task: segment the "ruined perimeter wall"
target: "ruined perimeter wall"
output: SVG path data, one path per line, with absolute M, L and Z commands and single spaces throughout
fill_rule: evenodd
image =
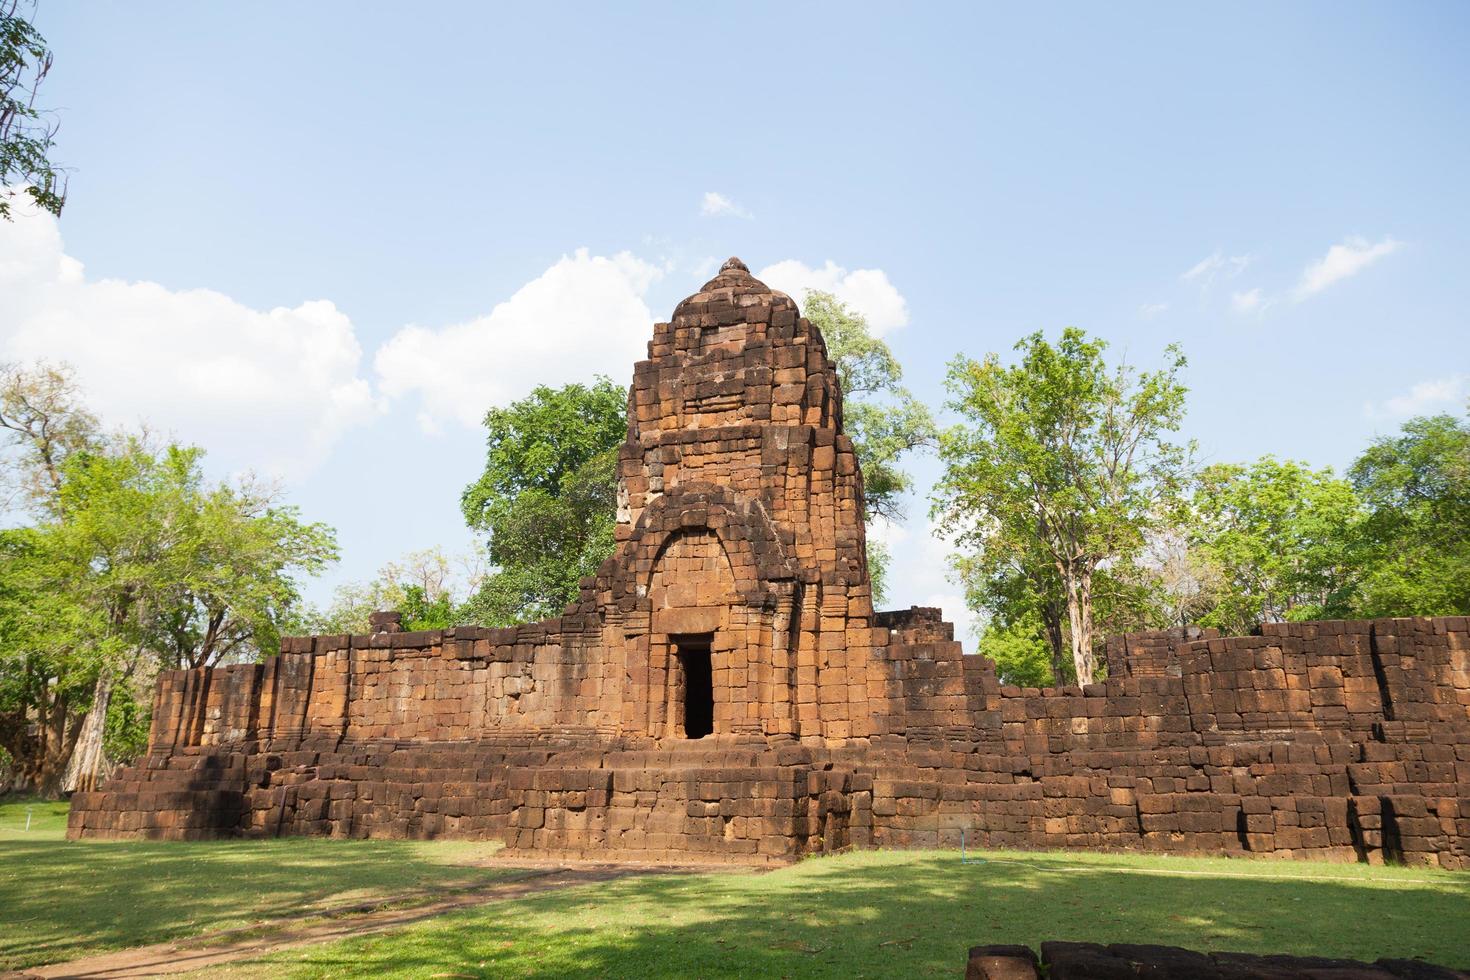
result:
M 597 657 L 595 616 L 501 629 L 291 639 L 268 663 L 165 673 L 159 682 L 149 756 L 102 791 L 73 798 L 71 836 L 195 837 L 240 834 L 499 837 L 516 847 L 565 852 L 696 853 L 717 859 L 781 858 L 842 846 L 951 846 L 960 836 L 979 846 L 1130 848 L 1408 861 L 1470 867 L 1470 634 L 1465 617 L 1272 625 L 1250 638 L 1157 633 L 1116 638 L 1109 645 L 1110 680 L 1081 689 L 1002 688 L 989 661 L 964 654 L 934 610 L 877 614 L 863 739 L 730 734 L 691 741 L 618 729 L 622 667 Z
M 1053 692 L 1002 688 L 987 660 L 965 656 L 936 609 L 875 613 L 866 563 L 862 473 L 843 422 L 839 379 L 820 330 L 734 258 L 655 329 L 630 385 L 627 437 L 619 453 L 616 549 L 559 619 L 507 629 L 295 638 L 267 663 L 163 675 L 148 758 L 99 792 L 75 797 L 70 830 L 74 836 L 346 835 L 503 837 L 512 847 L 779 859 L 840 846 L 956 844 L 962 831 L 978 844 L 1171 849 L 1404 858 L 1457 866 L 1466 863 L 1470 690 L 1465 619 L 1301 624 L 1233 640 L 1179 633 L 1119 638 L 1109 649 L 1109 683 Z

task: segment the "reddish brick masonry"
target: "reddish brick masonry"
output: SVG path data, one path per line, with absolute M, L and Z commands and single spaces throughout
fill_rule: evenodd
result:
M 1044 963 L 1048 980 L 1104 980 L 1145 977 L 1155 980 L 1363 980 L 1470 980 L 1470 973 L 1421 961 L 1383 958 L 1372 964 L 1350 960 L 1308 956 L 1268 955 L 1222 952 L 1202 953 L 1176 947 L 1135 944 L 1100 945 L 1092 943 L 1042 942 L 1040 961 L 1030 947 L 1011 945 L 980 946 L 970 949 L 965 980 L 1039 980 Z
M 694 854 L 732 860 L 778 860 L 844 846 L 955 846 L 962 831 L 974 845 L 1104 847 L 1411 861 L 1456 868 L 1470 865 L 1470 630 L 1464 617 L 1280 624 L 1248 638 L 1179 631 L 1112 638 L 1107 683 L 1053 690 L 1002 688 L 986 659 L 964 654 L 937 609 L 874 613 L 865 560 L 861 473 L 842 423 L 842 396 L 822 338 L 785 295 L 770 291 L 734 259 L 656 331 L 631 387 L 629 433 L 621 452 L 617 550 L 559 619 L 508 628 L 401 633 L 392 615 L 376 617 L 372 635 L 289 638 L 267 663 L 165 673 L 159 680 L 149 755 L 98 792 L 74 796 L 70 835 L 187 838 L 227 835 L 456 836 L 504 838 L 511 847 L 568 853 Z

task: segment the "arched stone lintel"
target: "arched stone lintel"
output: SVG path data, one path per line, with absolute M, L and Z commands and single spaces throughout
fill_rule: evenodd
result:
M 773 582 L 794 580 L 796 575 L 773 524 L 760 502 L 741 498 L 727 488 L 710 483 L 694 482 L 676 486 L 647 505 L 628 539 L 621 545 L 610 585 L 614 602 L 630 597 L 644 598 L 658 556 L 675 535 L 707 530 L 717 536 L 729 559 L 737 590 L 748 604 L 763 604 Z

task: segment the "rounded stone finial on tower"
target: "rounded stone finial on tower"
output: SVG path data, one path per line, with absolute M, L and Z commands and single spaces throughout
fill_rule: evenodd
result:
M 747 266 L 740 258 L 731 256 L 721 267 L 720 272 L 725 273 L 736 271 L 747 273 L 750 271 Z

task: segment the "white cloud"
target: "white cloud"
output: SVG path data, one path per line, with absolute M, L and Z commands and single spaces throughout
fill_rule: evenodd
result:
M 1169 302 L 1158 302 L 1156 303 L 1145 303 L 1140 306 L 1140 314 L 1146 318 L 1151 318 L 1166 312 L 1169 308 Z
M 1251 288 L 1253 289 L 1233 293 L 1231 299 L 1232 309 L 1236 312 L 1242 314 L 1260 313 L 1273 303 L 1264 296 L 1261 288 Z
M 524 395 L 535 385 L 584 381 L 601 372 L 623 383 L 632 363 L 643 356 L 654 318 L 644 298 L 651 284 L 663 276 L 663 269 L 625 252 L 609 257 L 590 255 L 585 248 L 565 256 L 486 315 L 467 322 L 436 329 L 413 325 L 402 329 L 376 352 L 374 363 L 383 392 L 394 399 L 418 395 L 418 419 L 425 431 L 434 432 L 447 419 L 472 428 L 479 425 L 487 408 Z
M 705 193 L 702 199 L 700 213 L 707 217 L 719 217 L 726 216 L 747 219 L 753 219 L 753 214 L 747 209 L 737 204 L 732 200 L 724 195 L 714 191 L 710 191 Z
M 1427 380 L 1413 385 L 1408 392 L 1388 398 L 1380 403 L 1367 402 L 1364 406 L 1364 413 L 1368 418 L 1391 420 L 1406 419 L 1413 416 L 1432 414 L 1443 411 L 1453 411 L 1463 408 L 1470 395 L 1470 375 L 1461 374 L 1439 379 Z
M 868 539 L 881 544 L 891 550 L 896 547 L 904 545 L 911 540 L 911 535 L 903 523 L 892 521 L 881 515 L 874 515 L 866 529 Z
M 145 420 L 152 428 L 205 447 L 228 464 L 262 469 L 277 475 L 308 470 L 346 429 L 374 415 L 379 410 L 367 381 L 358 375 L 362 353 L 351 320 L 327 300 L 258 311 L 210 289 L 173 290 L 154 282 L 88 278 L 81 263 L 66 254 L 55 218 L 26 208 L 0 230 L 0 359 L 64 361 L 74 366 L 90 406 L 108 423 L 132 426 Z
M 1355 275 L 1370 265 L 1402 247 L 1402 243 L 1388 236 L 1376 244 L 1370 244 L 1366 239 L 1355 236 L 1331 247 L 1322 258 L 1305 269 L 1292 295 L 1298 302 L 1322 291 L 1332 284 Z
M 1182 280 L 1197 283 L 1202 289 L 1207 288 L 1218 278 L 1233 279 L 1246 269 L 1253 261 L 1253 256 L 1249 254 L 1228 257 L 1219 250 L 1197 263 L 1181 275 Z
M 850 271 L 828 260 L 823 267 L 814 269 L 795 259 L 787 259 L 758 270 L 756 277 L 772 287 L 788 294 L 800 302 L 807 290 L 814 289 L 830 293 L 865 317 L 874 334 L 880 336 L 890 331 L 907 325 L 909 318 L 906 301 L 881 269 L 859 269 Z

